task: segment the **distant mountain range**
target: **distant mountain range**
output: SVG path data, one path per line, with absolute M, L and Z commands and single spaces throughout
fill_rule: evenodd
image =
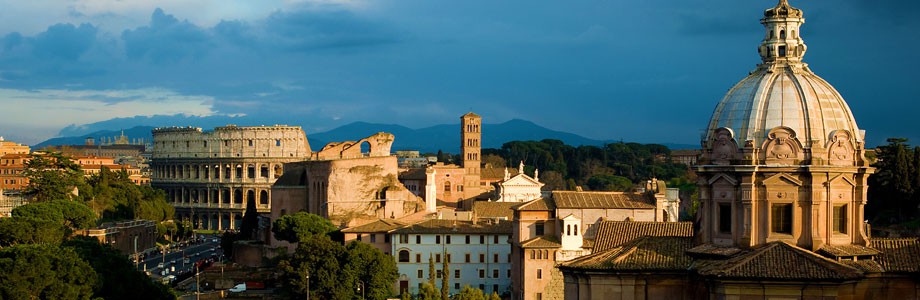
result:
M 340 141 L 357 140 L 371 135 L 378 132 L 387 132 L 395 135 L 393 150 L 415 150 L 434 153 L 440 150 L 450 153 L 459 153 L 460 141 L 460 134 L 459 125 L 453 124 L 447 124 L 415 129 L 393 124 L 379 124 L 363 122 L 354 122 L 325 132 L 308 134 L 307 137 L 312 149 L 316 151 L 329 142 Z M 569 145 L 577 146 L 584 145 L 601 145 L 616 141 L 606 141 L 590 139 L 576 134 L 552 130 L 538 125 L 532 122 L 518 119 L 514 119 L 503 123 L 495 124 L 483 124 L 483 148 L 499 148 L 505 143 L 511 141 L 517 141 L 551 139 L 558 139 Z M 33 146 L 36 150 L 49 146 L 72 145 L 82 145 L 87 137 L 92 137 L 96 139 L 97 144 L 101 142 L 101 137 L 110 138 L 121 136 L 121 130 L 101 130 L 86 134 L 75 136 L 53 138 Z M 152 141 L 151 126 L 136 126 L 124 130 L 124 135 L 131 139 L 142 139 L 148 142 Z M 663 144 L 672 149 L 682 149 L 695 148 L 693 145 Z

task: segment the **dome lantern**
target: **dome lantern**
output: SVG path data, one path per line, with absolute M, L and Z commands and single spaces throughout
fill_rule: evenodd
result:
M 794 63 L 801 62 L 807 48 L 799 34 L 799 27 L 804 23 L 804 19 L 802 11 L 789 5 L 788 0 L 781 0 L 775 7 L 768 9 L 764 12 L 764 17 L 761 21 L 765 28 L 765 37 L 758 49 L 758 51 L 762 59 L 763 63 L 778 62 L 789 62 Z

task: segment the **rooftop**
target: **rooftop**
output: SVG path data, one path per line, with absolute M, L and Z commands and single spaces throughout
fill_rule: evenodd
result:
M 665 236 L 680 237 L 693 237 L 693 227 L 692 222 L 648 222 L 626 221 L 602 221 L 597 226 L 597 231 L 595 237 L 594 251 L 599 252 L 618 247 L 637 239 L 646 236 L 654 236 L 661 237 Z
M 393 231 L 394 233 L 403 234 L 438 234 L 442 233 L 459 234 L 512 234 L 512 225 L 510 221 L 500 221 L 496 223 L 488 222 L 477 222 L 452 220 L 431 219 L 400 228 Z

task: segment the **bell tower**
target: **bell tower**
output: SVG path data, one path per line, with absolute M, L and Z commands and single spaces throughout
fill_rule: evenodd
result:
M 471 205 L 474 198 L 480 194 L 481 160 L 481 140 L 482 136 L 481 129 L 482 121 L 480 116 L 470 112 L 461 117 L 461 143 L 462 165 L 465 172 L 462 189 L 463 197 L 464 198 L 462 207 L 472 209 Z

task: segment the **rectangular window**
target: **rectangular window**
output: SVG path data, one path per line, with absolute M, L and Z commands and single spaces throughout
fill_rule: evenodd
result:
M 507 278 L 511 278 L 511 269 L 508 269 L 507 272 Z
M 254 144 L 253 141 L 254 140 L 248 140 L 248 143 L 251 148 Z
M 460 283 L 454 283 L 454 289 L 459 290 L 460 288 Z
M 423 278 L 423 270 L 419 269 L 417 272 L 417 277 L 419 278 Z
M 499 276 L 499 271 L 498 269 L 494 269 L 493 272 L 493 277 L 491 278 L 498 278 Z
M 498 263 L 499 261 L 499 256 L 497 253 L 493 255 L 493 261 L 494 263 Z
M 470 263 L 471 261 L 471 256 L 468 252 L 466 255 L 465 253 L 465 261 L 466 263 Z
M 718 205 L 719 213 L 719 218 L 718 222 L 719 226 L 719 233 L 731 234 L 731 222 L 732 222 L 731 218 L 732 214 L 731 209 L 731 204 L 725 203 L 721 203 Z
M 435 262 L 440 263 L 441 261 L 441 254 L 436 254 L 435 257 Z
M 498 244 L 499 242 L 499 237 L 500 236 L 496 235 L 494 236 L 493 237 L 493 244 Z
M 391 241 L 390 235 L 388 234 L 384 234 L 384 242 L 386 243 L 390 243 Z
M 485 278 L 485 271 L 484 269 L 480 269 L 479 272 L 479 278 Z
M 792 234 L 792 204 L 773 204 L 771 211 L 771 228 L 772 232 L 777 233 Z
M 422 261 L 421 254 L 416 254 L 416 261 L 417 263 L 421 263 Z
M 479 245 L 480 244 L 485 244 L 485 236 L 483 235 L 478 236 L 480 237 Z
M 451 244 L 451 236 L 449 235 L 447 235 L 445 236 L 446 240 L 446 244 Z
M 536 236 L 543 236 L 545 233 L 544 225 L 546 225 L 542 222 L 539 222 L 535 224 L 535 232 Z
M 441 244 L 441 237 L 440 235 L 436 235 L 436 244 Z
M 542 300 L 542 293 L 536 293 L 535 298 L 535 300 Z
M 542 279 L 542 269 L 537 269 L 537 271 L 536 278 L 538 279 Z
M 485 285 L 483 284 L 479 284 L 479 288 L 480 290 L 484 290 L 485 289 Z
M 416 244 L 421 244 L 421 235 L 416 235 Z
M 372 234 L 374 233 L 370 234 L 370 242 L 372 243 L 376 243 L 376 234 Z
M 485 263 L 485 254 L 479 254 L 479 262 L 481 263 Z
M 493 290 L 493 292 L 498 293 L 498 286 L 497 284 L 493 284 L 492 288 Z
M 443 274 L 442 270 L 437 270 L 436 275 L 437 278 L 442 278 L 442 274 Z
M 357 241 L 362 241 L 362 236 L 361 234 L 357 234 Z
M 465 238 L 465 242 L 466 244 L 470 244 L 470 235 L 466 235 Z
M 454 278 L 458 278 L 459 280 L 460 276 L 460 270 L 454 270 Z
M 448 263 L 451 263 L 452 261 L 452 255 L 450 254 L 446 254 L 446 259 Z
M 841 205 L 839 206 L 835 206 L 833 212 L 834 213 L 833 218 L 833 229 L 835 233 L 847 234 L 847 205 Z
M 408 234 L 401 234 L 400 237 L 400 243 L 406 244 L 407 242 L 408 244 Z

